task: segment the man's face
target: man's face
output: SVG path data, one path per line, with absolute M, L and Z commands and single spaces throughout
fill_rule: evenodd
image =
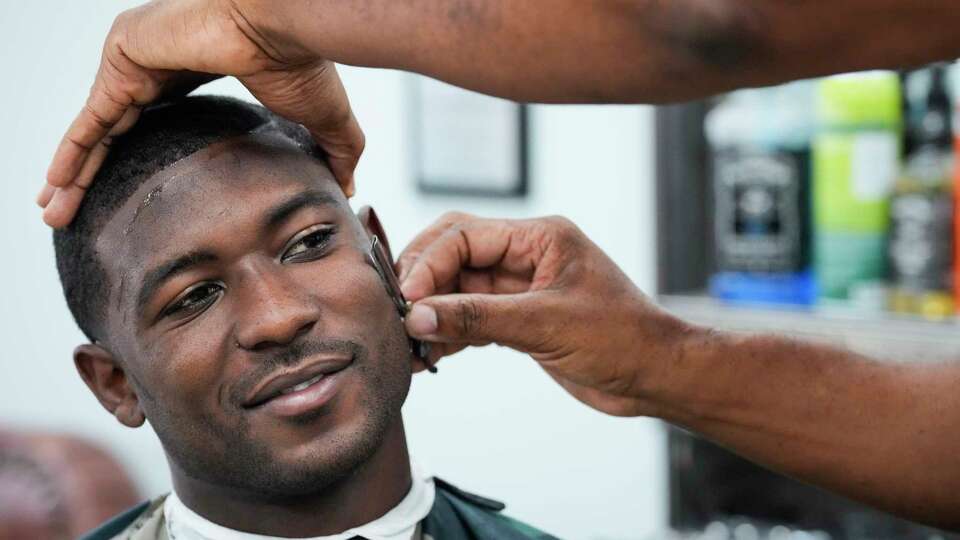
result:
M 97 241 L 97 252 L 106 269 L 111 287 L 107 316 L 108 348 L 118 358 L 146 416 L 158 434 L 171 460 L 190 477 L 214 484 L 279 495 L 292 495 L 318 490 L 361 464 L 380 446 L 385 430 L 400 423 L 400 410 L 410 383 L 411 361 L 406 335 L 376 270 L 366 260 L 369 236 L 352 212 L 327 167 L 281 140 L 251 136 L 213 145 L 155 174 L 112 218 Z

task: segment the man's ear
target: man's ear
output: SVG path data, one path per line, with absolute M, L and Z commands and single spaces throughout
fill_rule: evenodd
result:
M 371 206 L 364 206 L 357 211 L 357 217 L 370 238 L 375 234 L 379 239 L 380 243 L 385 249 L 391 264 L 394 260 L 386 234 L 376 213 Z
M 93 344 L 85 344 L 77 347 L 74 352 L 74 363 L 81 377 L 105 409 L 115 416 L 119 422 L 129 427 L 139 427 L 145 422 L 145 416 L 140 406 L 138 396 L 123 368 L 112 354 L 101 346 Z

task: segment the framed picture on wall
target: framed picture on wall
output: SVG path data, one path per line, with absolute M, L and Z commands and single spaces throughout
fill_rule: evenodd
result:
M 499 197 L 518 197 L 526 194 L 528 179 L 528 149 L 527 145 L 528 109 L 525 105 L 468 91 L 425 77 L 413 76 L 411 86 L 411 132 L 414 172 L 419 191 L 426 193 L 452 194 Z

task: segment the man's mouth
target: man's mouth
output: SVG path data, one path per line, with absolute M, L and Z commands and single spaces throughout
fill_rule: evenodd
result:
M 279 393 L 282 395 L 298 392 L 307 388 L 318 382 L 327 375 L 320 374 L 308 380 L 292 387 L 284 389 Z
M 282 370 L 264 379 L 243 403 L 245 409 L 262 409 L 280 416 L 296 416 L 321 407 L 335 395 L 339 381 L 342 377 L 342 371 L 352 363 L 353 357 L 337 356 L 318 359 L 292 369 Z

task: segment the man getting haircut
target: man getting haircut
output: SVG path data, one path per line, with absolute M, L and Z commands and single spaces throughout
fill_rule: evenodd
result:
M 399 315 L 368 255 L 373 235 L 386 245 L 386 235 L 370 208 L 355 215 L 305 129 L 252 104 L 220 97 L 193 97 L 148 108 L 132 131 L 116 139 L 73 224 L 53 234 L 58 268 L 69 308 L 90 342 L 76 348 L 73 359 L 82 378 L 106 410 L 125 426 L 139 427 L 148 419 L 165 450 L 174 488 L 171 494 L 142 504 L 91 533 L 90 538 L 170 539 L 343 538 L 396 539 L 551 538 L 499 513 L 501 504 L 467 493 L 411 468 L 401 414 L 413 371 L 423 367 L 413 355 Z

